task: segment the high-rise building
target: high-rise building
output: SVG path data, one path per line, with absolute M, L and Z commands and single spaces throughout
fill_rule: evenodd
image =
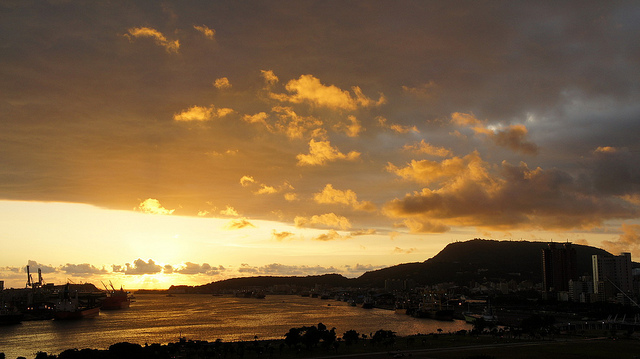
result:
M 545 292 L 557 292 L 569 290 L 569 281 L 577 279 L 576 251 L 569 242 L 560 245 L 551 242 L 548 248 L 542 250 L 543 270 L 543 284 Z
M 605 301 L 616 296 L 619 292 L 629 295 L 633 292 L 633 281 L 631 255 L 630 253 L 623 253 L 619 256 L 607 257 L 596 255 L 592 255 L 592 263 L 594 287 L 594 291 L 598 296 L 598 300 Z

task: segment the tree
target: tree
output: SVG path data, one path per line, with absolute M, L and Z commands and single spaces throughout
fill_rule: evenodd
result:
M 343 334 L 342 339 L 345 340 L 345 344 L 348 346 L 352 345 L 353 343 L 357 343 L 358 340 L 360 335 L 357 331 L 353 330 L 349 330 Z
M 285 335 L 285 344 L 289 346 L 290 348 L 296 345 L 301 342 L 301 336 L 300 332 L 301 332 L 300 328 L 291 328 Z

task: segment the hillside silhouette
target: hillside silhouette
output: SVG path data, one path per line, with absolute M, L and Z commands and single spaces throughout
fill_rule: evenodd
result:
M 384 279 L 395 279 L 412 280 L 419 284 L 433 284 L 447 282 L 453 282 L 460 285 L 467 285 L 470 281 L 497 280 L 507 280 L 542 282 L 542 249 L 548 248 L 548 242 L 512 241 L 504 241 L 477 239 L 467 241 L 451 243 L 435 256 L 423 262 L 403 264 L 365 273 L 357 279 L 362 285 L 379 286 L 384 285 Z M 576 251 L 578 275 L 592 275 L 591 260 L 592 255 L 612 256 L 612 254 L 602 249 L 584 245 L 572 244 Z
M 283 277 L 275 276 L 248 277 L 228 279 L 194 287 L 180 286 L 184 289 L 201 292 L 214 292 L 224 290 L 235 290 L 250 287 L 261 287 L 279 285 L 289 285 L 303 287 L 312 287 L 316 285 L 331 287 L 384 287 L 385 280 L 411 280 L 417 285 L 431 285 L 439 283 L 450 282 L 460 285 L 467 285 L 473 281 L 480 282 L 488 280 L 495 281 L 530 281 L 537 283 L 542 281 L 542 249 L 548 248 L 548 242 L 514 241 L 503 241 L 479 239 L 450 243 L 434 257 L 422 262 L 407 263 L 368 272 L 357 278 L 347 278 L 338 274 L 332 274 L 313 276 L 289 276 Z M 591 275 L 591 255 L 613 256 L 603 249 L 585 245 L 571 244 L 576 250 L 578 275 Z

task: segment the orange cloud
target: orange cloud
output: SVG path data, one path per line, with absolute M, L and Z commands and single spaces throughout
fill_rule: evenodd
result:
M 239 219 L 235 219 L 229 222 L 226 226 L 227 229 L 233 230 L 242 229 L 250 227 L 256 227 L 245 218 L 241 218 Z
M 225 210 L 221 210 L 220 213 L 220 214 L 228 216 L 239 216 L 239 214 L 233 207 L 227 206 Z
M 172 53 L 177 53 L 179 49 L 180 45 L 179 40 L 172 41 L 168 40 L 162 33 L 152 28 L 144 27 L 137 27 L 128 29 L 128 34 L 124 34 L 132 42 L 134 38 L 142 38 L 146 37 L 151 38 L 160 46 L 164 47 L 167 52 Z
M 325 86 L 318 79 L 312 75 L 301 75 L 299 79 L 290 80 L 285 87 L 290 94 L 281 94 L 271 93 L 270 96 L 275 99 L 283 102 L 300 103 L 308 103 L 315 106 L 344 110 L 354 110 L 360 107 L 366 107 L 383 104 L 386 101 L 382 95 L 379 100 L 375 101 L 365 96 L 357 85 L 351 88 L 354 92 L 355 98 L 347 91 L 341 89 L 334 85 Z M 274 76 L 272 72 L 269 77 Z
M 475 151 L 463 157 L 455 157 L 443 160 L 442 162 L 427 160 L 419 160 L 421 161 L 412 160 L 406 167 L 401 168 L 389 163 L 387 166 L 387 170 L 405 179 L 414 181 L 419 183 L 428 184 L 443 181 L 447 181 L 461 177 L 468 177 L 475 180 L 482 180 L 487 178 L 486 167 L 487 165 L 480 157 L 479 153 Z
M 175 210 L 175 209 L 168 210 L 163 207 L 157 199 L 148 198 L 139 204 L 136 210 L 149 214 L 153 214 L 168 215 L 172 214 Z
M 600 147 L 595 148 L 594 153 L 596 153 L 613 154 L 618 152 L 619 151 L 616 147 L 606 146 L 600 146 Z
M 320 133 L 324 134 L 324 132 L 318 132 L 323 124 L 322 121 L 312 116 L 307 117 L 298 115 L 291 107 L 280 106 L 276 106 L 271 109 L 277 118 L 277 122 L 272 126 L 267 125 L 267 128 L 272 132 L 278 132 L 286 134 L 287 137 L 291 139 L 298 139 L 302 138 L 307 134 L 311 134 L 311 137 L 319 137 L 316 135 Z
M 630 224 L 622 223 L 621 229 L 623 233 L 614 241 L 603 241 L 602 244 L 604 249 L 616 255 L 625 252 L 632 253 L 633 256 L 640 256 L 640 225 L 636 224 Z
M 265 194 L 272 194 L 295 189 L 290 183 L 285 181 L 282 185 L 278 186 L 277 188 L 272 186 L 266 185 L 267 184 L 257 182 L 252 176 L 243 176 L 240 180 L 240 182 L 243 187 L 256 186 L 259 188 L 252 193 L 260 195 Z
M 316 141 L 311 139 L 309 143 L 309 154 L 300 154 L 296 156 L 299 166 L 303 166 L 307 165 L 311 166 L 318 165 L 324 165 L 328 162 L 339 160 L 345 160 L 352 161 L 357 160 L 360 156 L 360 152 L 352 151 L 345 155 L 336 148 L 331 146 L 330 141 Z
M 272 70 L 261 70 L 261 75 L 263 78 L 268 87 L 272 86 L 279 82 L 279 80 Z
M 464 126 L 479 125 L 483 123 L 472 114 L 469 114 L 457 112 L 456 112 L 451 115 L 451 122 L 459 126 Z
M 228 89 L 232 87 L 231 83 L 230 82 L 227 77 L 223 77 L 215 80 L 213 84 L 214 87 L 220 89 Z
M 355 116 L 349 115 L 347 119 L 350 122 L 344 123 L 339 123 L 334 127 L 336 131 L 341 131 L 345 133 L 349 137 L 356 137 L 364 130 L 360 122 Z
M 375 210 L 375 205 L 368 201 L 362 202 L 358 201 L 356 193 L 350 189 L 345 191 L 334 189 L 331 184 L 327 184 L 322 192 L 314 194 L 314 199 L 316 203 L 325 204 L 342 204 L 353 207 L 355 209 L 369 211 Z
M 214 40 L 215 38 L 215 30 L 211 29 L 205 25 L 200 26 L 194 25 L 194 29 L 195 29 L 201 33 L 206 37 L 209 39 Z
M 328 232 L 320 235 L 313 238 L 313 240 L 322 241 L 329 241 L 350 238 L 347 236 L 341 236 L 338 232 L 334 230 L 331 230 Z
M 282 232 L 278 232 L 275 230 L 273 230 L 272 233 L 272 237 L 278 241 L 281 241 L 292 238 L 295 234 L 291 232 L 284 231 Z
M 209 107 L 193 106 L 186 110 L 174 115 L 174 120 L 179 122 L 200 121 L 208 121 L 217 118 L 223 117 L 235 112 L 231 109 L 227 108 L 216 108 L 212 105 Z
M 334 213 L 327 213 L 320 215 L 314 215 L 310 217 L 296 216 L 294 222 L 296 227 L 304 227 L 318 225 L 337 228 L 344 230 L 351 228 L 351 223 L 346 217 L 337 215 Z
M 443 157 L 448 157 L 454 155 L 451 151 L 443 147 L 437 147 L 425 142 L 423 138 L 419 144 L 409 145 L 404 145 L 404 150 L 409 151 L 416 153 L 420 153 L 434 156 Z

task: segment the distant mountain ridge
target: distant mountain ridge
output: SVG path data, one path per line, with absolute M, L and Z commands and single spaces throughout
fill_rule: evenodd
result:
M 451 282 L 461 285 L 467 285 L 473 281 L 481 282 L 486 280 L 499 281 L 530 281 L 537 283 L 542 281 L 542 249 L 548 248 L 549 242 L 507 241 L 474 239 L 467 241 L 450 243 L 434 257 L 423 262 L 405 263 L 365 273 L 357 278 L 350 279 L 338 274 L 300 277 L 296 276 L 279 277 L 275 276 L 233 278 L 196 287 L 194 289 L 209 292 L 238 289 L 249 287 L 281 285 L 293 285 L 303 287 L 312 287 L 316 285 L 339 287 L 384 287 L 385 281 L 389 279 L 414 281 L 417 285 L 429 285 L 446 282 Z M 605 256 L 613 256 L 609 252 L 595 247 L 571 243 L 576 250 L 578 275 L 591 275 L 591 256 L 595 254 Z M 557 242 L 560 246 L 563 242 Z

